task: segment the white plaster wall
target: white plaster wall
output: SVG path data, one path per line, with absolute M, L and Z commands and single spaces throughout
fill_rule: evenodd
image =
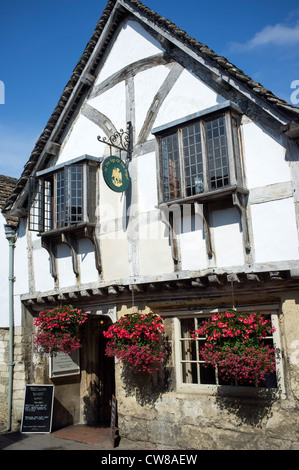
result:
M 245 172 L 248 189 L 276 183 L 289 181 L 291 180 L 289 164 L 285 160 L 285 149 L 280 143 L 276 141 L 268 134 L 254 123 L 250 121 L 242 126 L 243 140 L 243 152 L 245 167 Z
M 100 172 L 100 191 L 99 214 L 99 222 L 96 228 L 96 235 L 99 241 L 103 274 L 104 281 L 112 281 L 118 279 L 129 277 L 129 254 L 128 237 L 127 233 L 129 229 L 127 225 L 128 221 L 127 216 L 129 209 L 128 195 L 124 193 L 118 193 L 111 190 L 106 184 L 103 177 L 102 172 Z
M 129 251 L 128 244 L 127 240 L 123 238 L 122 233 L 119 234 L 120 236 L 118 237 L 118 232 L 115 232 L 112 238 L 112 234 L 103 234 L 100 238 L 101 255 L 103 274 L 105 281 L 113 281 L 124 278 L 128 278 L 130 274 L 128 261 L 129 257 Z
M 157 127 L 168 123 L 172 121 L 206 109 L 224 101 L 224 98 L 219 95 L 191 73 L 187 70 L 184 70 L 165 99 L 158 114 L 153 127 Z
M 182 270 L 197 270 L 202 268 L 206 268 L 208 264 L 206 244 L 204 237 L 203 222 L 202 218 L 198 213 L 191 217 L 191 212 L 188 214 L 186 210 L 185 211 L 183 222 L 183 231 L 180 235 L 179 239 L 180 241 L 180 247 Z
M 4 225 L 7 223 L 5 218 L 3 216 L 0 212 L 0 256 L 1 262 L 0 281 L 2 287 L 0 291 L 0 302 L 1 306 L 0 321 L 0 327 L 9 327 L 9 311 L 8 294 L 8 290 L 9 282 L 8 284 L 9 266 L 9 245 L 6 239 Z
M 229 208 L 224 210 L 218 210 L 212 211 L 210 215 L 211 225 L 211 233 L 213 246 L 213 250 L 215 254 L 215 263 L 217 267 L 226 267 L 244 265 L 243 239 L 240 224 L 240 217 L 237 208 Z
M 98 272 L 96 268 L 95 261 L 95 256 L 93 243 L 88 239 L 83 239 L 78 241 L 78 251 L 80 267 L 81 281 L 84 284 L 95 282 L 98 278 Z
M 119 230 L 121 227 L 125 229 L 125 219 L 129 209 L 129 196 L 125 193 L 118 193 L 111 190 L 105 182 L 103 177 L 102 170 L 100 170 L 99 180 L 100 194 L 98 210 L 99 218 L 99 222 L 96 230 L 98 235 L 105 233 L 112 233 Z
M 17 234 L 17 238 L 14 250 L 14 273 L 15 281 L 13 286 L 14 296 L 13 303 L 14 301 L 14 326 L 21 326 L 21 308 L 20 295 L 28 291 L 28 275 L 27 252 L 26 227 L 26 221 L 21 220 Z M 9 327 L 9 283 L 8 279 L 9 273 L 9 245 L 6 239 L 4 226 L 7 222 L 0 212 L 0 248 L 1 270 L 0 281 L 1 285 L 0 294 L 0 303 L 1 307 L 0 322 L 0 327 Z
M 143 223 L 140 218 L 139 225 L 139 260 L 140 276 L 160 276 L 164 274 L 173 272 L 173 262 L 169 240 L 168 231 L 165 226 L 161 221 L 153 219 L 150 223 Z
M 63 244 L 59 244 L 57 247 L 57 266 L 59 282 L 59 287 L 67 287 L 72 286 L 76 284 L 76 277 L 73 270 L 72 261 L 70 250 L 67 245 Z
M 40 292 L 48 291 L 54 289 L 54 280 L 50 273 L 50 261 L 48 252 L 43 248 L 41 246 L 39 238 L 33 241 L 34 283 L 35 291 Z M 95 257 L 92 242 L 86 238 L 82 240 L 78 240 L 78 250 L 81 279 L 81 283 L 95 282 L 98 278 L 98 273 L 95 264 Z M 73 286 L 76 282 L 76 277 L 73 271 L 71 254 L 69 248 L 64 244 L 59 244 L 57 252 L 57 264 L 59 283 L 59 287 L 64 287 Z M 22 293 L 28 292 L 28 288 L 20 292 Z
M 14 253 L 14 275 L 15 279 L 14 286 L 14 318 L 15 326 L 21 326 L 21 322 L 22 318 L 21 313 L 21 308 L 20 295 L 29 291 L 29 283 L 28 260 L 27 240 L 26 227 L 26 219 L 20 219 L 19 224 L 17 235 L 17 239 L 15 248 Z
M 97 136 L 102 134 L 99 127 L 83 115 L 79 115 L 70 130 L 61 148 L 57 164 L 64 163 L 72 159 L 86 154 L 97 157 L 101 157 L 104 152 L 104 144 L 102 144 L 97 140 Z
M 127 121 L 126 116 L 126 101 L 125 80 L 116 85 L 112 88 L 96 97 L 87 101 L 88 105 L 93 107 L 104 115 L 108 117 L 118 132 L 121 129 L 126 130 L 126 125 Z M 101 135 L 101 137 L 105 137 L 105 135 L 101 129 L 97 127 L 98 131 L 97 135 Z M 97 140 L 97 144 L 100 145 L 100 144 Z M 111 132 L 112 135 L 112 129 Z
M 54 280 L 51 275 L 50 258 L 48 253 L 46 249 L 41 246 L 41 238 L 37 236 L 36 232 L 31 232 L 32 236 L 33 260 L 33 273 L 34 291 L 41 292 L 51 290 L 54 288 Z
M 144 71 L 137 74 L 134 79 L 135 101 L 135 133 L 137 138 L 142 127 L 147 114 L 149 110 L 155 95 L 163 83 L 169 73 L 170 69 L 168 66 L 161 65 Z M 153 135 L 149 135 L 148 139 L 152 139 Z
M 156 155 L 153 151 L 152 153 L 139 156 L 137 160 L 137 167 L 138 177 L 135 184 L 137 185 L 138 197 L 139 212 L 146 212 L 154 210 L 158 202 L 157 189 L 157 174 L 156 159 Z
M 96 80 L 95 84 L 97 84 L 104 80 L 124 67 L 143 58 L 160 53 L 164 51 L 160 44 L 152 37 L 147 32 L 140 24 L 130 20 L 123 25 L 105 62 Z
M 299 258 L 298 247 L 298 238 L 297 234 L 295 212 L 293 198 L 289 198 L 255 205 L 251 205 L 252 224 L 253 230 L 255 259 L 255 263 L 290 260 L 295 260 Z

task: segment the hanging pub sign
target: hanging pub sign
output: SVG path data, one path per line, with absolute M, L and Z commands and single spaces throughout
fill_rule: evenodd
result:
M 115 156 L 111 156 L 106 158 L 102 164 L 103 177 L 106 183 L 113 191 L 118 192 L 122 192 L 126 191 L 130 184 L 130 176 L 126 165 L 121 158 Z

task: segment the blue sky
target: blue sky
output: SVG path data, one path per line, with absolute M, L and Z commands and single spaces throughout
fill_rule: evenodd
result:
M 50 117 L 69 78 L 88 41 L 101 14 L 106 5 L 107 0 L 1 0 L 0 17 L 0 174 L 19 177 L 35 143 Z M 143 0 L 146 5 L 161 15 L 171 20 L 190 35 L 225 57 L 247 74 L 278 96 L 289 102 L 299 97 L 295 92 L 299 85 L 299 0 L 233 0 L 205 2 L 198 0 Z

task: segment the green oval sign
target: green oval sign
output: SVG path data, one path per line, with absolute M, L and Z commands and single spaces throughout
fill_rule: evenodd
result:
M 121 192 L 126 191 L 130 184 L 130 178 L 127 166 L 122 159 L 116 156 L 112 156 L 105 159 L 102 165 L 103 174 L 105 182 L 113 191 L 117 192 Z

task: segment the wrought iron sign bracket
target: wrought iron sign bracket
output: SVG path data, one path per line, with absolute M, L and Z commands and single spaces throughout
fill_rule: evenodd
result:
M 133 140 L 132 135 L 133 137 L 133 131 L 131 121 L 127 121 L 127 128 L 125 132 L 122 128 L 119 132 L 116 132 L 108 138 L 99 136 L 98 135 L 97 140 L 109 146 L 110 148 L 110 156 L 112 153 L 112 148 L 116 148 L 121 152 L 123 151 L 127 153 L 127 159 L 130 161 L 132 157 L 132 152 L 133 146 L 132 144 Z

